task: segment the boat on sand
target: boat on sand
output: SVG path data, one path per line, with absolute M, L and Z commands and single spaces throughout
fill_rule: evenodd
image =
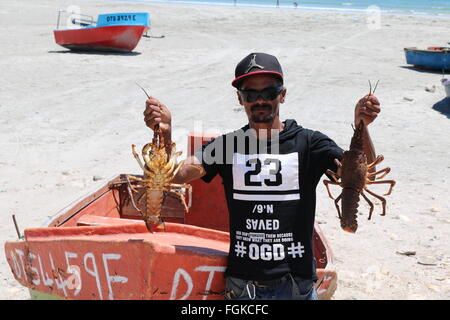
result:
M 420 67 L 438 70 L 450 70 L 450 47 L 429 47 L 426 49 L 419 49 L 415 47 L 410 47 L 408 48 L 404 48 L 405 55 L 407 64 L 409 64 Z
M 59 45 L 75 51 L 98 51 L 121 52 L 131 52 L 137 45 L 144 34 L 150 27 L 150 17 L 148 13 L 139 12 L 137 13 L 122 13 L 100 14 L 95 22 L 92 16 L 70 13 L 71 15 L 68 19 L 70 28 L 60 29 L 61 14 L 66 11 L 59 11 L 57 28 L 54 32 L 55 42 Z

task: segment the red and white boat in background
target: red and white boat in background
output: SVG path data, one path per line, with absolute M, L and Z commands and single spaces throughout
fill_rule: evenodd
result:
M 99 14 L 97 23 L 91 16 L 68 12 L 60 10 L 58 16 L 57 28 L 54 32 L 55 41 L 59 45 L 72 50 L 83 51 L 95 51 L 130 52 L 136 47 L 144 33 L 150 29 L 150 17 L 149 13 L 121 13 Z M 68 28 L 64 29 L 59 28 L 62 13 L 70 14 L 68 21 Z

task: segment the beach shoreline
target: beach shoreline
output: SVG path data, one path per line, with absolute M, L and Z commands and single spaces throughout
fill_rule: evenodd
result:
M 372 14 L 375 12 L 381 15 L 394 16 L 407 16 L 429 18 L 435 18 L 450 19 L 450 12 L 434 9 L 426 10 L 414 8 L 393 8 L 387 9 L 378 6 L 375 3 L 370 6 L 352 8 L 354 7 L 341 7 L 307 6 L 301 4 L 296 6 L 292 4 L 288 5 L 282 3 L 278 6 L 274 0 L 273 4 L 257 3 L 257 1 L 251 2 L 240 2 L 226 1 L 222 2 L 196 0 L 182 0 L 178 1 L 170 0 L 101 0 L 107 2 L 111 1 L 116 2 L 143 3 L 147 3 L 176 5 L 211 6 L 243 8 L 258 8 L 265 9 L 288 10 L 296 10 L 308 12 L 342 13 L 347 14 L 363 15 Z
M 359 15 L 346 13 L 308 12 L 301 10 L 268 10 L 261 8 L 241 8 L 126 2 L 46 0 L 31 2 L 23 0 L 4 0 L 0 9 L 1 42 L 0 65 L 3 75 L 0 79 L 0 188 L 0 231 L 2 242 L 18 240 L 11 216 L 15 215 L 21 230 L 40 226 L 58 211 L 108 178 L 119 173 L 140 173 L 131 151 L 131 144 L 141 146 L 150 141 L 152 133 L 143 122 L 145 96 L 135 83 L 139 83 L 172 111 L 173 140 L 186 157 L 188 131 L 223 133 L 243 127 L 248 122 L 231 84 L 236 64 L 250 52 L 266 52 L 277 56 L 283 68 L 287 95 L 280 112 L 281 119 L 295 119 L 303 127 L 323 132 L 346 150 L 351 139 L 354 104 L 369 91 L 368 81 L 381 80 L 376 93 L 382 104 L 382 112 L 369 128 L 377 154 L 383 154 L 385 159 L 379 169 L 389 166 L 392 170 L 387 177 L 397 181 L 392 194 L 387 197 L 387 215 L 379 216 L 380 203 L 376 203 L 372 220 L 367 220 L 368 205 L 360 201 L 359 229 L 355 235 L 341 230 L 333 200 L 329 198 L 321 181 L 317 188 L 316 218 L 336 257 L 338 285 L 334 300 L 369 299 L 450 299 L 450 206 L 448 194 L 450 187 L 450 165 L 447 147 L 450 128 L 450 112 L 442 85 L 440 72 L 429 72 L 406 65 L 403 47 L 444 46 L 448 41 L 448 29 L 440 19 L 384 15 L 373 28 Z M 152 35 L 164 35 L 164 38 L 142 38 L 132 54 L 74 53 L 56 45 L 53 36 L 58 10 L 76 5 L 82 13 L 93 15 L 110 12 L 151 12 Z M 0 299 L 29 299 L 29 292 L 14 279 L 2 248 L 0 256 Z M 401 254 L 413 251 L 414 255 Z

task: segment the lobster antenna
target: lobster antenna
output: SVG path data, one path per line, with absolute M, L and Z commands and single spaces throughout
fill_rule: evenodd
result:
M 150 98 L 150 97 L 144 88 L 136 82 L 135 83 L 136 85 L 141 88 L 148 98 L 149 100 Z M 159 124 L 155 125 L 155 130 L 158 130 L 159 128 Z M 154 134 L 153 143 L 157 143 L 155 142 L 156 136 L 156 135 L 155 136 Z
M 377 80 L 376 84 L 372 93 L 373 94 L 374 94 L 376 90 L 379 83 L 379 80 Z
M 144 88 L 136 82 L 135 83 L 136 85 L 141 88 L 148 98 L 150 99 L 150 97 Z

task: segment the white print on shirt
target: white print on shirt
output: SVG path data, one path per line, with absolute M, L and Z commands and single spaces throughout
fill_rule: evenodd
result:
M 274 212 L 273 205 L 274 204 L 255 204 L 253 209 L 252 212 L 253 213 L 266 213 L 270 214 Z
M 237 231 L 236 234 L 236 242 L 234 248 L 234 252 L 237 257 L 245 258 L 247 257 L 253 260 L 277 261 L 285 259 L 286 255 L 290 256 L 293 258 L 302 258 L 305 252 L 304 247 L 300 242 L 293 242 L 293 233 L 278 233 L 272 234 Z
M 250 230 L 250 229 L 257 230 L 278 230 L 279 228 L 279 220 L 275 219 L 265 219 L 267 220 L 261 219 L 246 219 L 246 228 Z
M 243 258 L 247 256 L 252 260 L 261 260 L 270 261 L 272 260 L 277 261 L 285 259 L 286 252 L 285 248 L 285 244 L 258 244 L 252 243 L 247 246 L 246 242 L 241 241 L 237 241 L 234 250 L 237 257 Z M 287 245 L 287 255 L 289 255 L 293 258 L 302 258 L 304 252 L 304 246 L 299 242 L 295 243 L 293 242 Z
M 285 258 L 284 246 L 281 244 L 276 244 L 272 245 L 266 244 L 261 245 L 253 244 L 249 244 L 249 258 L 253 260 L 259 260 L 259 259 L 268 261 L 275 260 L 275 261 L 282 260 Z
M 233 198 L 238 200 L 255 201 L 277 201 L 300 200 L 299 181 L 299 161 L 298 152 L 286 154 L 251 154 L 249 155 L 237 153 L 233 153 L 233 165 L 232 169 L 233 177 Z

